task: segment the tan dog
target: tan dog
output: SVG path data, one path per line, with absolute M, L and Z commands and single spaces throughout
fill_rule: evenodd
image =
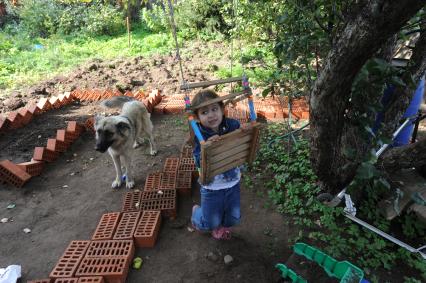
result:
M 122 171 L 121 162 L 124 163 L 125 170 L 124 174 L 126 183 L 126 187 L 130 189 L 134 186 L 134 181 L 131 172 L 131 158 L 134 153 L 133 149 L 139 146 L 143 141 L 143 135 L 148 137 L 151 147 L 150 151 L 151 155 L 155 155 L 157 151 L 153 135 L 153 126 L 150 118 L 150 114 L 142 103 L 135 101 L 125 101 L 130 99 L 120 99 L 120 97 L 116 97 L 102 103 L 103 106 L 110 107 L 116 107 L 121 104 L 122 108 L 120 115 L 107 117 L 99 116 L 95 116 L 96 146 L 96 150 L 102 152 L 108 151 L 113 160 L 116 172 L 116 177 L 112 184 L 112 188 L 119 188 L 122 183 Z

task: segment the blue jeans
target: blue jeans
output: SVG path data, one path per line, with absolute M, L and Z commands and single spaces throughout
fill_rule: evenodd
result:
M 201 198 L 201 206 L 194 210 L 191 219 L 192 223 L 197 229 L 206 231 L 214 229 L 221 226 L 226 227 L 230 227 L 239 224 L 241 216 L 240 213 L 240 185 L 239 183 L 230 188 L 219 190 L 209 190 L 201 188 L 200 192 Z

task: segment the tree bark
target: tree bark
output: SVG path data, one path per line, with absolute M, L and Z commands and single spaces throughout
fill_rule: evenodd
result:
M 390 174 L 400 169 L 412 168 L 414 167 L 418 168 L 422 166 L 426 165 L 426 137 L 418 142 L 410 144 L 406 146 L 393 148 L 386 152 L 381 161 L 380 166 L 386 173 Z
M 402 26 L 418 11 L 424 6 L 424 0 L 391 1 L 393 0 L 379 0 L 375 1 L 368 1 L 355 17 L 349 20 L 340 34 L 335 46 L 327 55 L 324 66 L 311 92 L 310 99 L 311 135 L 311 160 L 315 171 L 321 182 L 332 192 L 337 192 L 354 177 L 354 166 L 343 167 L 349 161 L 343 156 L 342 148 L 348 144 L 355 145 L 360 150 L 365 152 L 366 147 L 362 145 L 357 146 L 357 133 L 345 118 L 345 112 L 348 106 L 352 83 L 356 75 L 368 59 L 370 59 L 386 41 L 390 37 L 399 31 Z

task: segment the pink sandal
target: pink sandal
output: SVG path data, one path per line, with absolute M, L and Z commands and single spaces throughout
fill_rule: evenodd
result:
M 219 227 L 215 229 L 214 229 L 211 234 L 212 234 L 212 237 L 217 240 L 230 240 L 231 238 L 231 229 L 226 227 Z

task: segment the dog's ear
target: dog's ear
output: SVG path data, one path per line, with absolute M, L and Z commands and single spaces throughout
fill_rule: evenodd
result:
M 120 122 L 116 124 L 117 131 L 120 135 L 124 137 L 125 135 L 126 137 L 126 131 L 130 131 L 131 129 L 129 124 L 125 122 Z

